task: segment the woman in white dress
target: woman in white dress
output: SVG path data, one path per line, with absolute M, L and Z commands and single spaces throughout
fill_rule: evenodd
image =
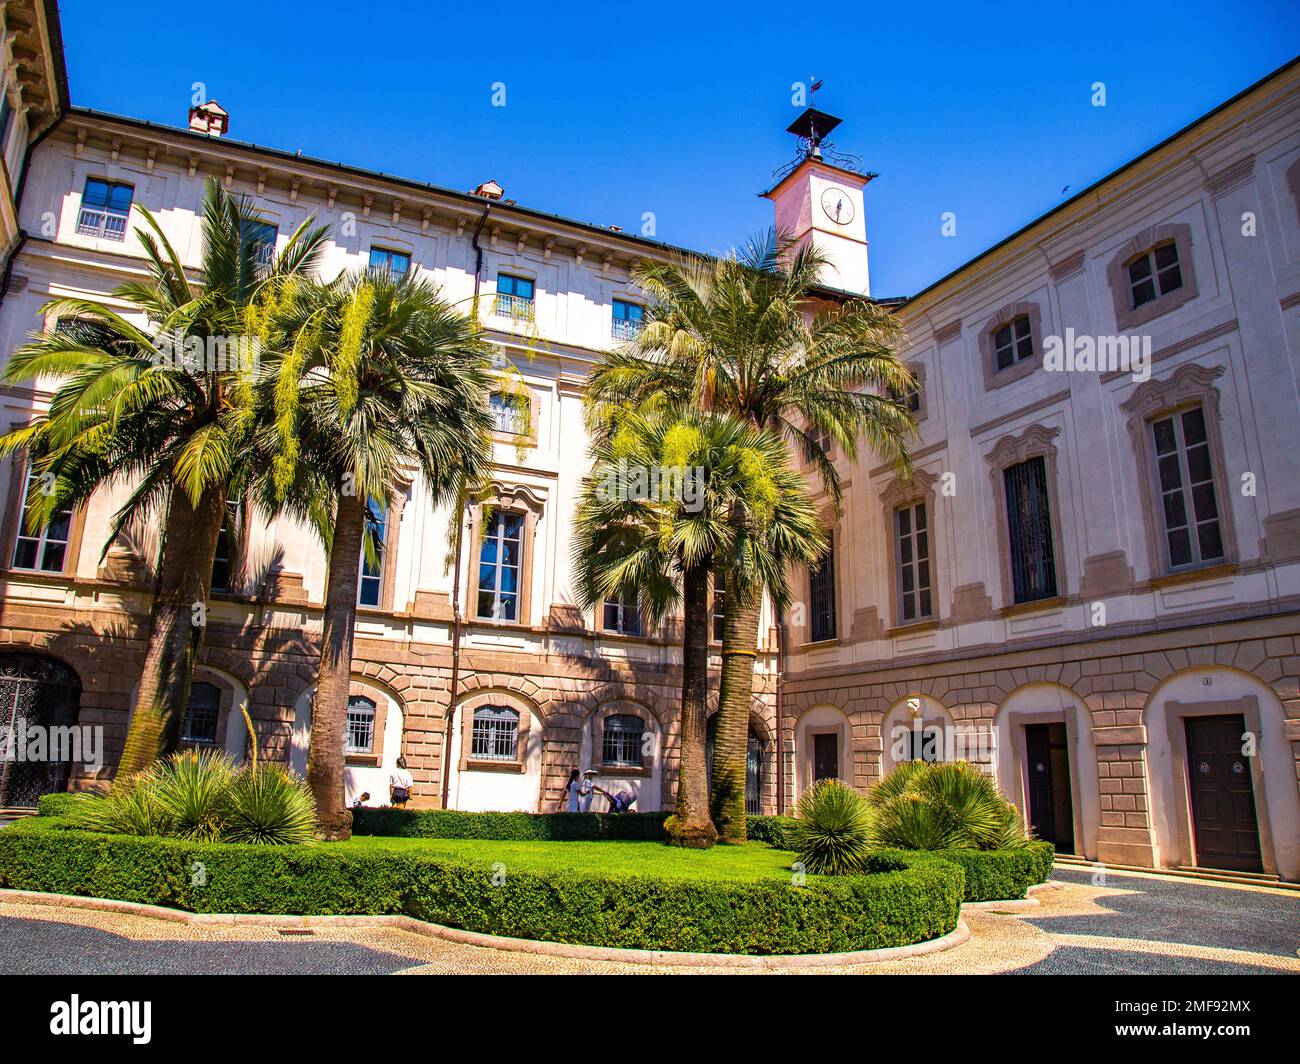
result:
M 576 768 L 571 771 L 569 779 L 565 787 L 565 800 L 567 804 L 567 811 L 571 813 L 579 812 L 579 797 L 578 793 L 580 782 L 580 773 Z

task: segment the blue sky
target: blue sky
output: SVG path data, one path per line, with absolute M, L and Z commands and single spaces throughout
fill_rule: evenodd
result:
M 721 251 L 771 224 L 771 204 L 756 197 L 793 153 L 791 84 L 815 76 L 826 81 L 816 103 L 845 119 L 835 141 L 882 175 L 866 190 L 873 295 L 912 294 L 1065 199 L 1062 188 L 1077 192 L 1300 52 L 1300 3 L 1031 3 L 1022 5 L 812 2 L 487 4 L 230 1 L 198 7 L 161 0 L 132 0 L 126 21 L 121 6 L 89 0 L 65 0 L 60 4 L 73 103 L 182 126 L 196 81 L 231 112 L 231 136 L 465 190 L 493 177 L 522 205 L 637 232 L 645 211 L 654 212 L 658 239 L 707 251 Z M 940 215 L 957 214 L 957 236 L 941 237 Z M 1107 107 L 1091 106 L 1092 85 L 1106 84 Z M 504 83 L 506 107 L 492 107 L 493 83 Z

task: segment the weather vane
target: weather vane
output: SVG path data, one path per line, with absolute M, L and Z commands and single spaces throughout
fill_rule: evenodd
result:
M 841 122 L 840 118 L 815 108 L 815 95 L 824 85 L 823 79 L 811 78 L 808 92 L 808 106 L 786 129 L 797 138 L 797 154 L 793 160 L 774 172 L 773 176 L 778 182 L 782 180 L 806 159 L 814 159 L 849 171 L 863 172 L 863 160 L 857 156 L 837 151 L 828 136 Z

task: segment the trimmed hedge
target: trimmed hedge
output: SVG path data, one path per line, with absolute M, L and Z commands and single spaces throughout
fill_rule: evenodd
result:
M 922 862 L 940 862 L 959 865 L 965 873 L 963 901 L 971 902 L 1020 899 L 1024 898 L 1029 887 L 1046 881 L 1050 876 L 1054 859 L 1054 848 L 1050 842 L 1035 841 L 1021 848 L 998 850 L 953 849 L 941 851 L 906 851 L 900 850 L 878 851 L 881 855 L 905 855 Z
M 677 951 L 776 954 L 840 952 L 905 945 L 940 937 L 955 928 L 963 892 L 963 871 L 955 865 L 900 852 L 873 857 L 871 875 L 833 878 L 810 877 L 803 888 L 779 879 L 757 881 L 669 878 L 614 873 L 597 876 L 560 870 L 511 869 L 498 886 L 492 883 L 494 869 L 487 860 L 435 857 L 402 850 L 348 850 L 346 844 L 268 847 L 196 843 L 172 839 L 98 835 L 64 828 L 53 820 L 36 828 L 33 820 L 0 831 L 0 886 L 159 904 L 196 912 L 303 914 L 406 914 L 426 921 L 496 935 L 612 947 Z
M 511 841 L 663 841 L 663 825 L 670 812 L 609 814 L 605 813 L 582 813 L 472 812 L 456 810 L 420 810 L 381 808 L 354 811 L 353 832 L 358 835 L 410 838 L 436 838 Z M 787 848 L 786 834 L 793 819 L 773 816 L 748 816 L 748 840 L 767 842 L 780 848 Z
M 82 798 L 81 794 L 57 792 L 39 796 L 37 802 L 37 812 L 39 816 L 48 817 L 60 817 L 70 815 L 73 810 L 73 806 Z
M 354 813 L 353 832 L 358 835 L 409 838 L 475 839 L 505 841 L 663 841 L 663 825 L 669 813 L 580 813 L 472 812 L 456 810 L 417 810 L 381 808 L 359 810 Z

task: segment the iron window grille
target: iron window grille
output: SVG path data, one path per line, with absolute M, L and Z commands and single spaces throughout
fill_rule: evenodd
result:
M 641 767 L 643 763 L 644 722 L 636 716 L 627 714 L 619 714 L 605 718 L 603 734 L 603 761 L 604 765 L 631 767 Z
M 1012 582 L 1015 602 L 1020 603 L 1055 597 L 1058 593 L 1054 556 L 1045 458 L 1038 456 L 1007 468 L 1004 473 Z
M 928 528 L 926 506 L 924 502 L 918 502 L 913 505 L 899 508 L 895 513 L 897 583 L 899 594 L 899 617 L 904 622 L 930 618 L 932 608 L 929 545 L 930 532 Z
M 1224 558 L 1225 552 L 1217 502 L 1212 459 L 1203 408 L 1199 406 L 1151 423 L 1161 498 L 1161 508 L 1170 568 L 1174 570 L 1193 567 Z
M 474 711 L 472 729 L 472 758 L 482 760 L 513 761 L 517 759 L 519 713 L 506 707 L 494 706 L 483 706 Z
M 834 550 L 830 547 L 817 567 L 810 569 L 810 606 L 811 642 L 817 642 L 836 638 Z
M 745 806 L 747 815 L 757 815 L 761 813 L 762 798 L 764 785 L 765 744 L 751 733 L 747 742 Z
M 369 754 L 373 752 L 376 715 L 376 702 L 362 696 L 351 696 L 348 701 L 346 731 L 345 751 L 350 754 Z
M 182 738 L 183 742 L 211 745 L 216 744 L 221 693 L 219 688 L 208 682 L 194 682 L 191 688 L 191 692 L 182 728 Z
M 78 234 L 120 242 L 124 241 L 133 197 L 133 189 L 131 185 L 88 178 L 83 192 L 76 230 Z
M 516 512 L 497 510 L 492 515 L 484 534 L 480 550 L 479 584 L 477 610 L 477 617 L 493 620 L 512 621 L 518 620 L 520 575 L 521 571 L 523 515 Z
M 23 491 L 23 515 L 20 519 L 11 563 L 13 568 L 33 571 L 60 573 L 64 570 L 74 511 L 68 507 L 57 510 L 46 524 L 33 534 L 28 531 L 25 519 L 27 502 L 33 489 L 33 479 L 39 480 L 29 463 Z
M 1183 282 L 1176 244 L 1172 242 L 1159 245 L 1131 261 L 1126 267 L 1131 309 L 1135 309 L 1182 287 Z

